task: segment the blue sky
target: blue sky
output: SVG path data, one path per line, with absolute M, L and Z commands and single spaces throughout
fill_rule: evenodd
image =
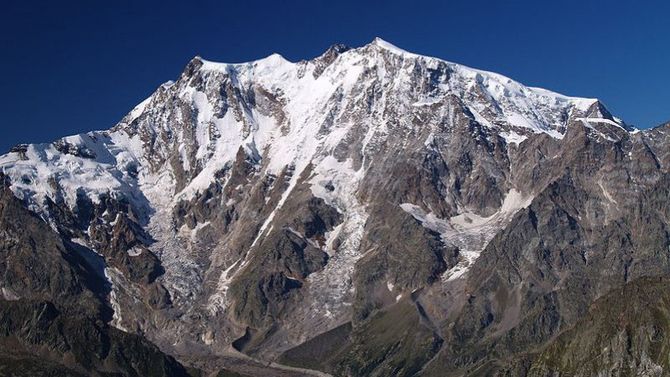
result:
M 0 6 L 0 111 L 0 153 L 19 142 L 46 142 L 65 135 L 91 130 L 109 128 L 161 83 L 177 77 L 187 62 L 196 54 L 214 61 L 235 62 L 252 60 L 277 52 L 292 61 L 313 58 L 336 42 L 360 47 L 378 36 L 406 50 L 501 73 L 527 85 L 543 87 L 569 95 L 600 98 L 614 114 L 639 127 L 650 127 L 670 119 L 670 29 L 667 25 L 670 3 L 666 1 L 365 1 L 169 1 L 29 1 L 3 0 Z

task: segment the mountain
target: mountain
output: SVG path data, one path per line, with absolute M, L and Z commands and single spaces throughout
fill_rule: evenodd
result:
M 608 319 L 611 312 L 590 309 L 614 291 L 633 292 L 640 279 L 665 278 L 670 273 L 669 124 L 641 132 L 610 113 L 598 99 L 576 98 L 525 86 L 503 76 L 404 51 L 380 39 L 357 49 L 337 44 L 315 59 L 293 63 L 276 54 L 250 63 L 224 64 L 193 58 L 178 79 L 162 85 L 111 129 L 66 137 L 49 144 L 18 145 L 0 159 L 7 200 L 18 209 L 3 213 L 0 224 L 3 253 L 0 260 L 2 304 L 24 317 L 42 310 L 35 300 L 78 312 L 83 304 L 98 308 L 62 320 L 83 317 L 95 323 L 115 349 L 124 350 L 128 338 L 165 366 L 159 374 L 235 372 L 244 375 L 504 375 L 574 375 L 574 364 L 561 362 L 582 344 L 601 347 L 603 341 L 590 338 L 566 348 L 569 331 Z M 628 356 L 629 364 L 604 362 L 593 367 L 616 374 L 665 370 L 667 362 L 647 341 L 636 341 L 637 352 Z M 54 368 L 106 369 L 61 355 L 52 341 L 47 347 Z M 19 342 L 26 350 L 20 355 L 0 353 L 0 360 L 31 358 L 29 340 L 12 338 L 10 329 L 1 342 Z M 65 276 L 82 282 L 70 290 L 45 282 Z M 655 325 L 663 338 L 665 328 L 651 317 L 633 323 L 634 329 Z M 122 365 L 113 367 L 122 374 L 141 374 Z M 37 274 L 29 268 L 32 259 L 44 264 Z M 11 316 L 0 316 L 2 327 L 15 323 Z M 36 225 L 19 230 L 24 218 Z M 662 300 L 654 302 L 661 311 L 668 307 Z M 81 357 L 91 357 L 93 350 L 81 350 Z M 24 325 L 27 332 L 44 322 Z M 67 344 L 89 344 L 77 338 Z

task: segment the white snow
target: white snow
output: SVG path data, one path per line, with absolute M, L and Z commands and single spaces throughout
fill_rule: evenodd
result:
M 127 251 L 128 255 L 132 257 L 134 257 L 138 256 L 142 254 L 143 250 L 141 247 L 134 247 L 128 250 Z
M 355 264 L 364 254 L 360 249 L 365 224 L 368 217 L 365 207 L 358 199 L 356 195 L 359 184 L 365 173 L 364 167 L 354 170 L 352 160 L 338 161 L 333 156 L 329 155 L 316 164 L 310 181 L 312 193 L 317 197 L 321 198 L 328 204 L 337 208 L 343 217 L 343 221 L 332 231 L 327 234 L 326 244 L 328 253 L 331 257 L 322 271 L 312 274 L 307 277 L 309 297 L 323 297 L 323 292 L 329 292 L 329 300 L 312 301 L 306 310 L 313 315 L 322 315 L 336 321 L 347 313 L 352 303 L 353 295 L 353 274 Z M 337 238 L 342 242 L 336 250 L 332 246 Z M 325 189 L 325 184 L 330 182 L 333 187 L 332 191 Z
M 76 203 L 78 189 L 82 190 L 92 201 L 97 202 L 99 195 L 113 191 L 122 191 L 124 184 L 116 175 L 116 161 L 111 157 L 104 144 L 108 141 L 101 135 L 95 135 L 84 134 L 64 139 L 70 143 L 88 147 L 95 152 L 97 156 L 95 160 L 61 153 L 51 144 L 29 144 L 26 154 L 27 160 L 22 160 L 12 153 L 0 156 L 0 164 L 4 173 L 12 179 L 12 191 L 20 198 L 26 200 L 31 210 L 44 215 L 47 211 L 43 206 L 45 197 L 55 198 L 60 194 L 68 205 L 73 208 Z M 57 178 L 61 189 L 52 186 L 49 181 Z
M 430 106 L 434 104 L 438 103 L 443 99 L 437 98 L 427 98 L 413 103 L 412 105 L 417 107 L 426 106 Z
M 411 53 L 396 46 L 378 37 L 377 37 L 373 40 L 372 44 L 386 50 L 399 55 L 418 56 L 418 55 Z
M 513 144 L 518 145 L 522 142 L 527 139 L 527 135 L 520 135 L 514 131 L 511 131 L 507 132 L 501 132 L 500 135 L 506 140 L 507 144 Z
M 112 267 L 105 267 L 104 272 L 105 276 L 111 285 L 111 289 L 109 295 L 109 299 L 110 305 L 113 311 L 113 317 L 110 323 L 110 325 L 116 328 L 125 332 L 129 332 L 127 328 L 122 325 L 122 313 L 121 306 L 118 301 L 117 296 L 117 291 L 119 288 L 118 282 L 123 280 L 123 276 L 121 272 L 117 269 Z
M 602 123 L 612 125 L 616 125 L 617 127 L 624 128 L 609 119 L 597 118 L 577 118 L 576 120 L 582 122 L 584 126 L 590 129 L 595 133 L 604 139 L 612 142 L 616 142 L 616 140 L 610 136 L 605 134 L 600 130 L 592 125 L 591 123 Z
M 465 211 L 458 215 L 445 220 L 437 217 L 431 212 L 427 212 L 419 206 L 409 203 L 404 203 L 399 206 L 416 219 L 421 222 L 423 226 L 440 234 L 444 244 L 459 246 L 461 261 L 453 268 L 445 272 L 442 278 L 447 281 L 462 277 L 496 233 L 506 226 L 517 211 L 528 206 L 532 202 L 533 196 L 524 196 L 513 188 L 507 194 L 499 210 L 491 216 L 483 217 L 469 211 Z
M 625 130 L 625 128 L 620 124 L 612 120 L 604 118 L 576 118 L 577 121 L 581 121 L 589 123 L 603 123 L 615 126 Z
M 130 123 L 140 116 L 144 111 L 151 101 L 152 97 L 150 96 L 144 100 L 134 108 L 131 111 L 128 115 L 126 119 L 127 123 Z
M 577 121 L 581 121 L 585 126 L 593 130 L 594 132 L 607 140 L 615 142 L 616 140 L 612 137 L 605 134 L 593 126 L 591 125 L 594 123 L 598 123 L 616 127 L 628 132 L 619 122 L 605 118 L 576 118 Z M 634 129 L 634 130 L 629 133 L 634 134 L 639 130 Z
M 226 307 L 227 300 L 226 298 L 227 292 L 229 285 L 232 280 L 233 276 L 231 273 L 233 269 L 238 266 L 238 263 L 232 263 L 229 267 L 222 271 L 219 277 L 217 284 L 217 288 L 215 294 L 209 297 L 207 305 L 207 310 L 211 315 L 215 315 L 221 311 Z

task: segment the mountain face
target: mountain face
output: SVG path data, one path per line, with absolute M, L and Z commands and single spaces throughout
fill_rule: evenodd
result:
M 250 63 L 224 64 L 194 58 L 176 81 L 165 83 L 111 129 L 66 137 L 49 144 L 18 145 L 0 159 L 4 188 L 0 204 L 0 344 L 19 344 L 16 352 L 0 351 L 0 365 L 31 365 L 29 361 L 48 353 L 44 369 L 133 375 L 180 375 L 231 370 L 244 375 L 442 376 L 447 375 L 663 375 L 669 371 L 662 347 L 666 343 L 668 302 L 661 288 L 670 271 L 670 125 L 639 132 L 611 114 L 598 100 L 571 97 L 522 85 L 503 76 L 404 51 L 378 39 L 357 49 L 336 45 L 315 59 L 293 63 L 276 54 Z M 588 370 L 580 369 L 583 348 L 589 349 Z M 654 314 L 636 315 L 646 306 L 654 306 Z M 627 308 L 620 294 L 633 295 Z M 663 297 L 640 295 L 649 289 Z M 82 334 L 101 334 L 92 342 Z

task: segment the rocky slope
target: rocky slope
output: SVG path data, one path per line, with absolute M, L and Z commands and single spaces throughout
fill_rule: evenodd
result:
M 293 63 L 276 54 L 250 63 L 224 64 L 194 58 L 176 81 L 164 84 L 111 129 L 67 137 L 50 144 L 18 145 L 0 159 L 7 187 L 42 223 L 46 233 L 70 250 L 88 251 L 87 276 L 98 285 L 89 290 L 103 309 L 93 316 L 126 334 L 139 334 L 177 358 L 210 373 L 244 359 L 244 373 L 261 374 L 239 351 L 265 362 L 275 361 L 304 369 L 275 369 L 275 373 L 316 374 L 306 368 L 338 375 L 452 375 L 505 373 L 520 376 L 539 369 L 550 374 L 557 365 L 532 359 L 587 315 L 593 301 L 638 278 L 668 275 L 670 236 L 668 229 L 668 125 L 640 132 L 612 115 L 598 100 L 569 97 L 538 88 L 529 88 L 500 75 L 406 52 L 379 39 L 354 50 L 337 44 L 315 59 Z M 34 299 L 8 277 L 1 281 L 4 300 L 18 303 Z M 68 306 L 75 295 L 68 293 L 59 305 Z M 48 276 L 62 276 L 61 271 L 47 271 Z M 63 269 L 77 265 L 67 259 Z
M 614 290 L 598 300 L 589 308 L 589 312 L 571 329 L 563 334 L 537 357 L 531 366 L 529 374 L 536 376 L 555 375 L 584 376 L 597 375 L 664 376 L 670 366 L 667 359 L 669 320 L 668 282 L 667 278 L 641 278 Z
M 186 369 L 172 358 L 159 351 L 157 347 L 140 336 L 120 331 L 106 324 L 112 317 L 106 298 L 109 287 L 95 268 L 101 267 L 102 260 L 91 251 L 69 246 L 67 240 L 63 240 L 40 219 L 26 209 L 9 190 L 4 176 L 0 176 L 3 186 L 0 192 L 0 232 L 1 236 L 0 281 L 3 298 L 0 302 L 0 375 L 21 376 L 54 375 L 83 376 L 123 375 L 130 376 L 187 376 Z

